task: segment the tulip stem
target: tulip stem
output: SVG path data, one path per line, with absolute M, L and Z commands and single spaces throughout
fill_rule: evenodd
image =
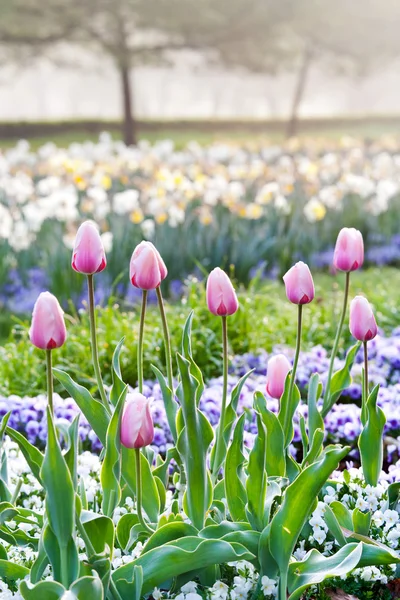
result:
M 47 382 L 47 387 L 48 405 L 52 416 L 54 415 L 53 404 L 53 387 L 52 364 L 52 350 L 48 349 L 46 351 L 46 360 Z
M 139 329 L 138 344 L 137 349 L 137 358 L 138 380 L 138 389 L 140 393 L 143 393 L 143 344 L 144 330 L 146 310 L 147 298 L 148 290 L 142 290 L 142 300 L 140 320 Z
M 228 370 L 228 338 L 227 317 L 222 315 L 222 331 L 223 353 L 223 385 L 221 409 L 219 426 L 218 427 L 216 445 L 214 459 L 212 467 L 212 473 L 214 481 L 217 479 L 220 466 L 220 460 L 221 448 L 223 440 L 223 436 L 226 410 L 227 396 Z
M 296 348 L 290 380 L 289 390 L 288 395 L 288 405 L 291 406 L 291 402 L 295 383 L 296 374 L 300 352 L 301 343 L 302 327 L 302 313 L 303 305 L 299 303 L 298 308 L 298 316 L 297 331 Z M 284 422 L 284 431 L 288 431 L 287 430 L 288 423 Z M 289 411 L 286 411 L 285 416 L 285 422 L 289 415 Z
M 361 416 L 361 422 L 364 427 L 366 421 L 367 405 L 368 398 L 369 394 L 368 359 L 368 350 L 367 341 L 363 341 L 364 357 L 364 368 L 363 373 L 364 377 L 363 384 L 362 405 Z
M 331 354 L 329 367 L 324 396 L 323 410 L 322 413 L 324 417 L 329 412 L 330 406 L 330 388 L 333 371 L 334 363 L 338 350 L 339 343 L 347 309 L 350 281 L 350 272 L 346 272 L 345 288 L 344 292 L 342 312 L 338 326 L 334 343 Z
M 161 289 L 159 285 L 156 289 L 159 309 L 162 323 L 164 339 L 166 368 L 168 383 L 170 390 L 174 396 L 173 371 L 172 363 L 171 344 L 169 331 Z M 173 438 L 176 443 L 177 437 L 175 416 L 169 409 L 168 411 L 166 405 L 166 411 L 168 422 L 171 432 Z
M 88 285 L 89 316 L 90 320 L 91 347 L 92 351 L 92 358 L 93 366 L 101 399 L 102 402 L 108 413 L 110 412 L 109 405 L 102 380 L 98 354 L 98 350 L 96 328 L 95 297 L 94 299 L 94 283 L 93 274 L 87 275 Z
M 142 508 L 142 493 L 141 470 L 141 453 L 140 448 L 135 448 L 136 470 L 136 495 L 137 513 L 139 521 L 147 533 L 154 534 L 153 530 L 149 527 L 143 517 Z

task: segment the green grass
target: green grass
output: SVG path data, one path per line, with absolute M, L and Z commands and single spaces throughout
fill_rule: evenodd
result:
M 172 139 L 178 149 L 185 147 L 188 142 L 195 140 L 202 145 L 207 145 L 217 141 L 227 142 L 250 143 L 264 142 L 268 143 L 282 143 L 285 138 L 285 121 L 261 121 L 256 128 L 254 121 L 244 121 L 232 122 L 232 126 L 228 127 L 221 122 L 209 120 L 204 122 L 204 128 L 201 121 L 188 121 L 182 124 L 167 121 L 153 124 L 149 121 L 150 129 L 145 123 L 143 129 L 139 129 L 139 139 L 145 139 L 152 143 L 164 139 Z M 354 117 L 326 119 L 311 119 L 303 120 L 299 125 L 299 138 L 320 138 L 337 140 L 343 136 L 361 137 L 374 139 L 384 135 L 398 135 L 400 131 L 400 120 L 398 116 L 388 117 L 373 116 L 360 118 Z M 79 121 L 71 121 L 71 131 L 44 135 L 27 136 L 33 150 L 50 141 L 61 147 L 66 147 L 75 142 L 98 141 L 98 133 L 89 133 L 84 130 L 79 131 Z M 109 131 L 114 139 L 121 139 L 121 133 L 117 123 L 104 123 L 104 130 Z M 17 139 L 0 139 L 0 149 L 5 149 L 15 145 Z
M 296 308 L 286 300 L 283 285 L 279 282 L 258 283 L 254 281 L 247 290 L 239 290 L 240 309 L 237 314 L 229 319 L 230 354 L 256 353 L 263 349 L 270 351 L 276 345 L 295 346 L 295 330 Z M 195 311 L 193 334 L 193 353 L 206 378 L 221 374 L 221 319 L 210 314 L 206 308 L 204 285 L 191 283 L 184 301 L 174 305 L 167 304 L 167 312 L 174 353 L 179 349 L 182 326 L 191 309 Z M 31 346 L 28 337 L 28 322 L 16 324 L 8 342 L 0 348 L 0 394 L 34 395 L 45 390 L 44 354 Z M 136 363 L 136 346 L 138 322 L 138 309 L 123 313 L 117 305 L 111 304 L 98 312 L 98 328 L 101 364 L 106 384 L 111 382 L 110 366 L 113 351 L 120 338 L 126 337 L 121 359 L 123 376 L 126 382 L 135 385 L 137 376 Z M 332 345 L 341 304 L 344 275 L 334 278 L 328 275 L 316 275 L 316 299 L 304 308 L 304 327 L 303 348 L 309 348 L 316 344 L 321 344 L 328 348 Z M 385 268 L 352 274 L 350 297 L 363 292 L 374 305 L 378 324 L 388 333 L 398 325 L 398 307 L 400 303 L 400 273 L 397 269 Z M 91 364 L 87 314 L 67 314 L 68 340 L 63 348 L 54 352 L 54 363 L 71 373 L 75 379 L 91 389 L 96 389 Z M 145 338 L 145 377 L 152 378 L 151 364 L 156 364 L 164 373 L 163 337 L 157 307 L 150 306 L 147 315 Z M 350 344 L 350 335 L 346 324 L 341 346 L 342 350 Z

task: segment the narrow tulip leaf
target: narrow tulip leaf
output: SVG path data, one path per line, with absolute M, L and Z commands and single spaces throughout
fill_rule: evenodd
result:
M 301 398 L 299 390 L 296 384 L 294 384 L 291 399 L 289 399 L 289 394 L 291 374 L 290 372 L 286 377 L 284 390 L 280 402 L 280 409 L 278 418 L 283 430 L 285 442 L 285 448 L 287 448 L 291 442 L 294 434 L 293 423 L 293 418 Z
M 391 484 L 390 484 L 387 491 L 388 497 L 388 508 L 393 509 L 395 508 L 398 503 L 400 494 L 400 482 L 395 482 Z
M 64 595 L 66 591 L 64 587 L 61 584 L 54 581 L 43 581 L 33 586 L 23 580 L 20 585 L 20 592 L 24 600 L 60 600 Z
M 277 563 L 282 574 L 286 573 L 293 550 L 303 527 L 324 484 L 333 471 L 337 468 L 338 464 L 347 454 L 350 447 L 328 446 L 322 455 L 321 459 L 304 469 L 285 491 L 282 504 L 272 520 L 271 525 L 269 545 L 271 553 Z
M 275 476 L 279 476 L 284 477 L 286 473 L 285 448 L 284 433 L 280 422 L 277 416 L 267 408 L 267 404 L 264 395 L 260 392 L 255 392 L 254 397 L 255 408 L 259 411 L 266 430 L 266 469 L 268 477 Z
M 256 413 L 257 423 L 257 435 L 255 438 L 253 447 L 250 453 L 247 469 L 248 476 L 246 483 L 247 502 L 246 509 L 247 516 L 253 528 L 258 531 L 262 531 L 267 523 L 264 522 L 265 512 L 265 506 L 267 487 L 267 478 L 265 469 L 266 459 L 266 438 L 265 429 L 259 413 Z
M 59 369 L 53 367 L 53 374 L 64 387 L 77 404 L 103 445 L 105 444 L 107 429 L 110 416 L 103 404 L 94 398 L 86 388 L 74 382 L 70 376 L 65 372 Z
M 365 513 L 361 511 L 356 507 L 353 511 L 352 517 L 354 532 L 360 534 L 364 536 L 368 536 L 371 523 L 372 514 L 369 511 Z
M 373 389 L 368 398 L 366 406 L 366 422 L 359 437 L 358 443 L 361 459 L 361 463 L 366 483 L 375 487 L 378 483 L 383 463 L 383 434 L 386 418 L 384 413 L 381 408 L 377 406 L 377 401 L 379 389 L 379 384 Z
M 344 390 L 348 388 L 352 382 L 351 371 L 356 356 L 361 346 L 361 342 L 357 342 L 347 353 L 344 366 L 332 376 L 330 387 L 330 390 L 326 390 L 322 410 L 322 417 L 326 417 L 333 406 Z
M 324 438 L 324 431 L 320 429 L 316 429 L 314 433 L 313 439 L 309 451 L 304 458 L 301 466 L 304 467 L 316 461 L 322 450 Z
M 321 385 L 319 374 L 316 373 L 311 376 L 309 383 L 307 400 L 308 408 L 308 433 L 310 442 L 312 442 L 316 430 L 319 429 L 324 431 L 324 421 L 318 409 L 317 403 L 322 391 L 322 383 Z
M 165 488 L 167 487 L 169 478 L 169 467 L 172 459 L 176 462 L 180 461 L 179 460 L 179 456 L 176 448 L 172 447 L 167 449 L 166 457 L 164 461 L 161 459 L 160 455 L 157 457 L 160 462 L 153 470 L 154 477 L 159 477 L 163 483 Z
M 49 560 L 45 548 L 43 539 L 44 533 L 43 530 L 39 541 L 38 552 L 36 559 L 31 568 L 30 575 L 30 580 L 32 584 L 38 583 L 42 578 L 44 572 L 46 568 L 49 563 Z
M 185 511 L 194 526 L 198 529 L 202 529 L 204 525 L 206 514 L 212 502 L 212 489 L 210 476 L 207 466 L 207 453 L 214 436 L 213 430 L 208 420 L 198 408 L 197 396 L 199 388 L 199 381 L 191 374 L 192 367 L 190 362 L 178 353 L 177 358 L 181 381 L 176 392 L 181 404 L 184 426 L 179 435 L 177 447 L 185 467 L 185 471 L 187 479 L 187 486 L 184 498 Z
M 182 336 L 182 344 L 181 355 L 189 362 L 190 366 L 190 373 L 198 382 L 198 386 L 196 394 L 196 403 L 198 407 L 200 399 L 204 390 L 204 384 L 203 375 L 201 370 L 194 361 L 192 353 L 191 338 L 192 330 L 192 326 L 194 311 L 192 310 L 189 315 L 185 323 Z
M 122 379 L 120 365 L 120 356 L 125 340 L 124 336 L 119 342 L 116 347 L 113 354 L 112 361 L 112 385 L 110 391 L 110 403 L 115 407 L 119 399 L 126 386 Z
M 119 545 L 124 549 L 127 545 L 129 540 L 131 528 L 139 523 L 139 519 L 136 513 L 127 513 L 119 519 L 116 530 L 116 534 Z
M 227 535 L 231 533 L 247 531 L 251 531 L 252 529 L 250 524 L 246 522 L 238 522 L 224 521 L 219 524 L 214 525 L 210 525 L 201 530 L 198 534 L 201 537 L 207 539 L 220 539 Z
M 273 579 L 277 577 L 279 572 L 279 568 L 277 563 L 274 558 L 270 550 L 270 546 L 269 539 L 270 541 L 271 521 L 261 533 L 259 543 L 258 557 L 260 565 L 260 575 L 263 576 L 265 575 Z
M 187 572 L 208 567 L 213 565 L 241 560 L 254 560 L 254 555 L 241 545 L 220 540 L 204 539 L 197 537 L 185 537 L 152 550 L 148 552 L 131 562 L 118 568 L 112 573 L 112 577 L 116 584 L 118 590 L 120 590 L 119 580 L 131 580 L 135 566 L 141 566 L 143 570 L 143 582 L 142 595 L 148 593 L 168 580 Z
M 328 527 L 330 532 L 341 547 L 347 544 L 347 541 L 343 534 L 341 526 L 336 516 L 328 504 L 325 508 L 324 519 Z
M 112 517 L 115 509 L 118 506 L 121 499 L 121 489 L 120 485 L 121 473 L 121 449 L 120 432 L 123 408 L 127 393 L 128 387 L 125 386 L 118 400 L 108 426 L 106 437 L 105 455 L 101 469 L 100 478 L 103 493 L 102 506 L 102 511 L 104 515 Z
M 40 472 L 44 458 L 43 454 L 34 446 L 20 433 L 14 429 L 6 426 L 6 432 L 14 442 L 18 444 L 20 450 L 28 464 L 35 478 L 41 483 Z
M 130 574 L 129 579 L 120 579 L 118 582 L 118 593 L 121 600 L 140 600 L 142 596 L 143 576 L 143 569 L 139 566 L 135 566 Z
M 68 585 L 76 579 L 78 567 L 78 553 L 73 538 L 75 531 L 75 492 L 70 472 L 62 453 L 56 434 L 51 412 L 47 408 L 48 434 L 46 451 L 40 474 L 46 493 L 46 512 L 50 528 L 53 533 L 61 554 L 54 559 L 64 564 L 63 571 L 68 578 L 68 582 L 64 580 L 59 582 Z M 53 566 L 53 556 L 48 554 L 51 563 Z
M 243 466 L 245 459 L 243 452 L 243 436 L 245 420 L 244 412 L 239 419 L 235 428 L 232 442 L 228 450 L 225 467 L 225 475 L 224 479 L 225 485 L 225 493 L 231 518 L 235 521 L 246 521 L 246 513 L 245 508 L 247 500 L 247 496 L 245 486 L 245 478 L 243 470 Z
M 328 578 L 335 577 L 340 577 L 355 569 L 360 560 L 362 552 L 362 544 L 348 544 L 340 549 L 337 553 L 330 557 L 326 557 L 321 554 L 315 549 L 311 550 L 305 557 L 303 561 L 291 563 L 289 567 L 288 588 L 290 593 L 289 600 L 298 600 L 302 597 L 303 593 L 309 586 L 318 584 Z
M 216 453 L 216 443 L 212 448 L 210 460 L 211 468 L 212 473 L 218 473 L 223 465 L 226 455 L 229 442 L 230 441 L 234 424 L 237 418 L 237 408 L 241 392 L 246 381 L 249 376 L 254 370 L 251 370 L 241 377 L 231 393 L 230 400 L 226 408 L 224 423 L 224 430 L 220 446 L 219 455 L 217 458 Z M 216 439 L 218 439 L 220 423 L 216 430 Z
M 353 525 L 352 520 L 352 515 L 348 508 L 345 505 L 338 501 L 332 501 L 329 506 L 339 523 L 342 528 L 346 528 L 351 530 Z
M 362 541 L 362 555 L 358 565 L 358 567 L 373 566 L 380 566 L 400 563 L 400 558 L 397 553 L 388 547 L 382 544 L 375 545 Z M 354 535 L 358 538 L 358 533 Z
M 198 532 L 193 526 L 182 521 L 175 521 L 165 525 L 158 529 L 156 531 L 148 540 L 141 554 L 142 555 L 154 548 L 160 547 L 166 543 L 188 536 L 196 536 Z
M 176 418 L 179 405 L 175 399 L 174 392 L 169 387 L 164 377 L 159 369 L 155 365 L 150 365 L 156 377 L 161 389 L 163 400 L 167 418 L 168 424 L 174 441 L 176 444 L 177 438 Z
M 74 489 L 77 489 L 77 462 L 78 454 L 79 432 L 79 420 L 80 414 L 78 413 L 69 427 L 68 431 L 69 443 L 69 447 L 67 451 L 64 456 L 65 460 L 70 471 Z

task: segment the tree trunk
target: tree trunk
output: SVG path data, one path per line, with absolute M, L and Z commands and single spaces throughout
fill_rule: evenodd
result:
M 132 83 L 129 68 L 125 65 L 120 65 L 120 72 L 122 88 L 123 114 L 122 133 L 124 141 L 126 145 L 133 145 L 137 143 L 137 136 L 136 125 L 133 113 L 132 102 Z
M 293 137 L 297 134 L 298 126 L 298 111 L 303 98 L 313 54 L 310 47 L 306 47 L 298 73 L 292 105 L 290 118 L 287 125 L 286 134 L 287 138 Z

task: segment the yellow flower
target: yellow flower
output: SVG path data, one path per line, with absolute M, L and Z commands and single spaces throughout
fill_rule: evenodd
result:
M 262 216 L 263 212 L 263 210 L 261 206 L 255 203 L 251 203 L 246 206 L 245 213 L 246 218 L 251 219 L 258 219 Z
M 142 222 L 144 218 L 144 217 L 143 213 L 141 209 L 135 209 L 130 215 L 130 219 L 134 224 L 138 224 Z
M 324 219 L 326 212 L 326 208 L 319 200 L 315 198 L 311 198 L 304 207 L 304 213 L 306 217 L 309 222 L 315 222 Z
M 168 217 L 167 213 L 161 213 L 157 215 L 156 214 L 155 219 L 158 224 L 162 224 L 166 222 L 168 218 Z
M 105 189 L 110 189 L 112 185 L 112 180 L 110 176 L 108 175 L 103 175 L 101 179 L 101 186 Z

